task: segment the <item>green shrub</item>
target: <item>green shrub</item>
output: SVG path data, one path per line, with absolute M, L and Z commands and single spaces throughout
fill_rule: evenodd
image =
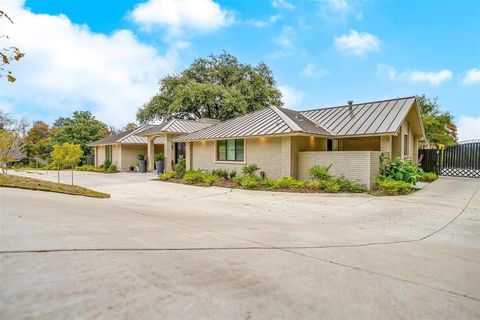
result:
M 275 189 L 290 189 L 301 188 L 305 186 L 305 182 L 298 180 L 295 179 L 291 177 L 283 177 L 283 178 L 275 180 L 274 181 L 272 188 Z
M 175 175 L 175 171 L 169 171 L 159 175 L 159 179 L 163 181 L 167 181 L 172 179 Z
M 206 170 L 200 169 L 196 170 L 190 170 L 185 172 L 183 179 L 189 182 L 194 183 L 202 182 L 206 175 L 207 175 L 205 171 Z
M 107 158 L 108 159 L 105 159 L 103 163 L 100 167 L 101 168 L 107 170 L 112 164 L 111 160 Z
M 90 171 L 92 172 L 97 171 L 95 170 L 100 168 L 97 168 L 91 165 L 81 165 L 83 166 L 79 166 L 75 168 L 75 170 L 80 171 Z
M 320 181 L 309 181 L 305 183 L 305 188 L 312 190 L 318 190 L 322 189 L 322 182 Z
M 114 173 L 118 172 L 117 167 L 115 164 L 111 164 L 106 170 L 107 173 Z
M 264 182 L 264 180 L 257 176 L 253 175 L 243 175 L 245 176 L 233 178 L 235 179 L 232 180 L 237 183 L 243 188 L 248 189 L 252 189 L 262 185 Z
M 219 178 L 219 176 L 211 174 L 212 175 L 205 175 L 203 178 L 202 182 L 205 183 L 209 185 L 211 185 L 216 182 Z
M 156 153 L 154 156 L 154 161 L 164 161 L 165 159 L 165 157 L 163 153 Z
M 185 157 L 182 155 L 180 155 L 178 159 L 178 163 L 175 166 L 175 176 L 177 179 L 181 179 L 184 177 L 186 170 L 186 164 Z
M 376 180 L 376 184 L 377 190 L 381 193 L 388 195 L 408 194 L 412 191 L 411 184 L 407 182 L 394 180 L 395 179 L 385 178 L 380 178 Z
M 214 175 L 220 178 L 227 179 L 228 179 L 229 175 L 228 171 L 224 169 L 216 169 L 212 171 L 212 175 Z
M 333 179 L 331 180 L 322 180 L 320 181 L 321 189 L 327 192 L 331 193 L 335 193 L 339 191 L 340 189 L 340 185 L 338 181 Z
M 144 152 L 139 153 L 137 155 L 137 159 L 141 161 L 144 160 L 146 160 L 146 153 Z
M 332 165 L 331 165 L 327 167 L 323 166 L 316 165 L 312 167 L 308 170 L 310 177 L 314 180 L 318 180 L 322 181 L 325 180 L 329 180 L 333 177 L 332 176 L 329 171 Z
M 242 173 L 245 175 L 255 175 L 255 172 L 261 169 L 255 164 L 250 164 L 242 167 Z
M 436 174 L 432 172 L 425 172 L 421 175 L 420 179 L 421 181 L 430 182 L 437 180 L 438 178 L 437 174 Z
M 341 192 L 342 191 L 344 191 L 356 193 L 364 192 L 368 189 L 365 185 L 357 183 L 347 179 L 343 176 L 337 179 Z
M 230 179 L 231 179 L 235 178 L 237 174 L 236 170 L 231 170 L 233 171 L 230 171 L 229 175 Z
M 422 177 L 423 171 L 421 168 L 414 166 L 410 160 L 403 160 L 398 157 L 391 161 L 385 160 L 385 156 L 380 156 L 381 164 L 381 175 L 392 180 L 401 181 L 414 184 Z

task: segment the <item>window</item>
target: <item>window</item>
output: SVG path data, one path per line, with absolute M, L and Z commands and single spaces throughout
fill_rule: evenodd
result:
M 327 139 L 327 151 L 333 151 L 333 140 L 331 139 Z
M 107 145 L 105 148 L 105 159 L 109 159 L 107 160 L 112 161 L 112 145 Z
M 217 161 L 244 161 L 244 139 L 232 139 L 228 140 L 217 140 Z
M 408 135 L 404 135 L 404 156 L 408 156 Z

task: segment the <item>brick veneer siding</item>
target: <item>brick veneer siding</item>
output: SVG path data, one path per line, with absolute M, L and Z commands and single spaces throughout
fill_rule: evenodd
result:
M 200 141 L 190 142 L 187 148 L 191 148 L 188 152 L 187 161 L 192 169 L 205 169 L 210 171 L 216 169 L 237 170 L 237 175 L 241 175 L 242 167 L 246 164 L 256 164 L 260 167 L 260 171 L 264 171 L 269 178 L 281 178 L 283 173 L 288 171 L 290 164 L 289 153 L 282 157 L 283 152 L 288 152 L 290 147 L 288 137 L 268 137 L 263 138 L 253 138 L 245 139 L 245 162 L 221 161 L 216 161 L 216 154 L 215 141 Z
M 307 151 L 307 152 L 298 152 L 298 174 L 300 180 L 309 180 L 308 170 L 315 165 L 328 166 L 332 164 L 330 171 L 334 176 L 344 176 L 349 179 L 365 185 L 370 189 L 371 189 L 378 174 L 380 169 L 379 157 L 382 152 L 376 151 L 337 151 L 329 152 Z

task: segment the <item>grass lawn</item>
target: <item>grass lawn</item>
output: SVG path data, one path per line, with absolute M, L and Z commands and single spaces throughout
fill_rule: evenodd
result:
M 4 174 L 0 174 L 0 187 L 4 187 L 19 188 L 24 189 L 45 191 L 68 194 L 99 198 L 110 198 L 110 194 L 100 192 L 78 186 L 74 185 L 62 184 L 31 178 Z

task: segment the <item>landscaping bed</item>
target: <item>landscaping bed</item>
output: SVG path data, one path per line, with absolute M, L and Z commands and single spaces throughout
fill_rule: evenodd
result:
M 0 187 L 18 188 L 23 189 L 44 191 L 60 193 L 74 195 L 78 195 L 97 198 L 110 198 L 110 194 L 100 192 L 78 186 L 51 182 L 27 177 L 13 176 L 15 175 L 0 174 Z
M 314 166 L 309 170 L 311 181 L 303 181 L 288 177 L 277 179 L 264 178 L 256 175 L 260 168 L 254 164 L 242 166 L 242 174 L 238 176 L 236 171 L 230 171 L 223 169 L 217 169 L 210 172 L 204 169 L 190 170 L 185 170 L 185 159 L 180 159 L 174 170 L 160 175 L 159 180 L 183 184 L 207 187 L 214 186 L 229 188 L 237 188 L 255 190 L 308 193 L 370 193 L 374 195 L 402 195 L 411 193 L 415 191 L 414 185 L 418 181 L 432 182 L 438 178 L 434 173 L 425 173 L 419 168 L 413 165 L 407 160 L 396 159 L 391 162 L 381 158 L 382 168 L 374 188 L 368 191 L 366 186 L 349 180 L 344 177 L 335 177 L 329 173 L 330 167 Z

